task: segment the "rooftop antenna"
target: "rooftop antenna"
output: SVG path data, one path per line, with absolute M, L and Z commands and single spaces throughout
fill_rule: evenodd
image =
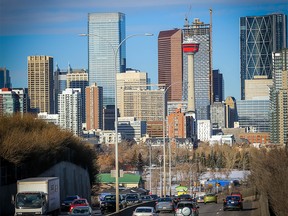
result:
M 190 16 L 191 12 L 191 4 L 189 7 L 188 13 L 185 14 L 185 17 L 184 28 L 189 28 L 189 22 L 188 17 Z

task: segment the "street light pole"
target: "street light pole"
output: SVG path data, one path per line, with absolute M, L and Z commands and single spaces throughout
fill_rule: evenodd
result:
M 133 34 L 128 36 L 122 40 L 119 44 L 115 50 L 114 46 L 107 39 L 99 35 L 95 34 L 80 34 L 80 36 L 94 36 L 98 37 L 102 39 L 110 45 L 113 51 L 114 57 L 114 73 L 115 71 L 114 80 L 114 93 L 115 101 L 114 99 L 115 107 L 115 174 L 116 172 L 115 181 L 115 185 L 116 205 L 116 212 L 119 212 L 119 172 L 118 143 L 118 118 L 117 99 L 117 55 L 119 51 L 120 48 L 125 41 L 132 37 L 141 36 L 153 36 L 153 34 L 147 33 L 143 34 Z
M 166 102 L 165 104 L 166 98 L 166 94 L 169 88 L 174 85 L 176 84 L 183 83 L 181 82 L 175 82 L 171 84 L 165 89 L 165 87 L 164 86 L 163 97 L 163 123 L 162 121 L 163 129 L 163 183 L 164 193 L 163 191 L 165 198 L 166 196 L 166 158 L 166 145 L 165 141 L 166 135 L 166 124 L 165 126 L 166 118 Z M 171 171 L 170 174 L 171 176 Z M 170 179 L 170 176 L 169 177 Z

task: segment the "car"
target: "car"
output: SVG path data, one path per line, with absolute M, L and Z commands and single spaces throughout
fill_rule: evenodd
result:
M 242 210 L 243 208 L 242 201 L 244 200 L 239 197 L 241 196 L 230 195 L 228 197 L 227 195 L 225 199 L 223 199 L 223 209 L 224 211 L 229 210 Z
M 106 195 L 103 199 L 100 206 L 100 209 L 102 213 L 109 212 L 115 212 L 116 210 L 116 195 L 112 194 L 110 195 Z M 123 198 L 120 194 L 119 196 L 119 209 L 122 209 L 126 207 L 125 203 L 127 202 L 123 202 Z
M 198 203 L 204 203 L 204 195 L 200 195 L 195 197 L 195 201 Z
M 81 197 L 77 195 L 70 195 L 72 196 L 68 196 L 62 201 L 61 206 L 61 211 L 65 212 L 69 212 L 70 210 L 71 203 L 76 199 L 80 199 Z
M 187 194 L 180 194 L 182 195 L 178 196 L 178 202 L 181 201 L 193 201 L 193 199 L 191 195 Z
M 199 216 L 199 207 L 196 202 L 190 201 L 179 201 L 175 209 L 175 216 Z
M 162 197 L 164 198 L 159 198 L 156 202 L 155 208 L 157 213 L 162 211 L 166 211 L 173 212 L 175 208 L 174 202 L 172 198 L 168 197 Z
M 211 194 L 208 194 L 204 195 L 204 204 L 213 202 L 216 203 L 217 203 L 217 195 L 215 194 L 209 193 Z
M 154 199 L 149 195 L 141 195 L 141 200 L 144 201 L 151 201 Z
M 231 192 L 231 195 L 234 196 L 239 196 L 240 198 L 241 205 L 241 209 L 243 209 L 243 201 L 242 203 L 243 199 L 242 194 L 239 192 Z
M 77 206 L 89 206 L 89 202 L 86 200 L 88 199 L 82 198 L 78 199 L 73 200 L 71 204 L 70 205 L 70 211 L 69 209 L 70 213 L 74 207 L 75 208 Z
M 76 206 L 71 210 L 73 211 L 69 212 L 69 216 L 92 216 L 92 208 L 89 206 Z
M 130 194 L 126 194 L 125 199 L 127 203 L 127 205 L 131 205 L 137 203 L 141 203 L 142 201 L 140 194 L 136 193 L 128 193 Z
M 144 206 L 140 206 L 136 208 L 133 212 L 132 216 L 156 216 L 159 214 L 157 214 L 155 209 L 154 207 Z
M 151 196 L 153 200 L 157 200 L 159 198 L 157 194 L 153 194 L 149 195 Z

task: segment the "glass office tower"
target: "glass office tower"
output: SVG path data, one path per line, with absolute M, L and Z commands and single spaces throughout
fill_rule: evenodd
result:
M 270 14 L 272 15 L 260 16 L 256 16 L 240 17 L 240 59 L 241 63 L 240 67 L 241 85 L 241 99 L 244 100 L 245 98 L 245 80 L 253 79 L 255 75 L 267 75 L 268 79 L 272 79 L 272 52 L 277 51 L 287 47 L 287 16 L 284 14 Z
M 125 38 L 125 14 L 121 13 L 88 13 L 88 58 L 89 86 L 96 82 L 98 87 L 99 86 L 103 87 L 103 105 L 115 105 L 115 56 L 117 49 L 119 45 Z M 117 52 L 116 63 L 116 72 L 125 72 L 126 66 L 126 48 L 125 43 L 119 48 L 119 51 Z

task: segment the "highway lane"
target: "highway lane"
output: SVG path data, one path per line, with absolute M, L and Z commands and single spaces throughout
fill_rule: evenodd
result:
M 223 211 L 223 204 L 222 202 L 217 204 L 213 203 L 206 204 L 199 204 L 199 216 L 216 216 L 214 215 L 221 216 L 252 216 L 253 210 L 255 209 L 252 209 L 252 202 L 250 201 L 243 203 L 243 210 L 241 211 Z M 158 215 L 161 216 L 174 216 L 174 213 L 162 212 Z

